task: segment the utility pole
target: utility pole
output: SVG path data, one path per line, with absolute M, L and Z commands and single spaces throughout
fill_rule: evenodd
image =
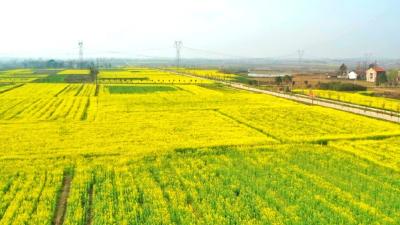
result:
M 81 40 L 79 43 L 78 41 L 79 51 L 79 68 L 82 68 L 83 66 L 83 43 Z
M 368 67 L 372 59 L 372 53 L 365 53 L 365 64 L 367 70 L 368 68 Z
M 362 65 L 362 79 L 366 79 L 367 73 L 366 75 L 366 70 L 370 69 L 369 68 L 369 64 L 371 59 L 372 54 L 370 53 L 365 53 L 364 56 L 364 61 Z
M 176 50 L 176 65 L 178 69 L 180 67 L 181 55 L 181 50 L 183 46 L 183 42 L 181 41 L 175 41 L 174 46 Z

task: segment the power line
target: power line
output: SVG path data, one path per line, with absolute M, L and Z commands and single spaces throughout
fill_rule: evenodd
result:
M 181 51 L 183 46 L 183 42 L 181 41 L 175 41 L 174 46 L 176 50 L 176 63 L 178 68 L 180 67 L 181 55 Z
M 83 42 L 81 41 L 78 42 L 79 50 L 79 67 L 82 68 L 83 66 Z
M 202 52 L 210 55 L 217 55 L 231 58 L 246 59 L 250 58 L 251 57 L 246 57 L 235 55 L 224 53 L 213 51 L 207 50 L 196 48 L 185 46 L 183 46 L 183 48 L 189 50 L 198 52 Z

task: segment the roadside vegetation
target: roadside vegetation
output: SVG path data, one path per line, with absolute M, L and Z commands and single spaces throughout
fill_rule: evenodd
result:
M 325 90 L 306 90 L 303 89 L 299 90 L 295 90 L 292 92 L 299 94 L 308 95 L 312 95 L 316 97 L 332 100 L 343 102 L 350 103 L 362 106 L 371 107 L 373 108 L 387 110 L 395 112 L 400 112 L 400 100 L 390 98 L 378 97 L 374 96 L 373 92 L 362 91 L 356 92 L 344 92 Z

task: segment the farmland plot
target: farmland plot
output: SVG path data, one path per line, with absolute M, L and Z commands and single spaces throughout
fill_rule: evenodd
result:
M 342 92 L 326 90 L 295 90 L 295 93 L 304 94 L 308 94 L 311 92 L 318 97 L 322 98 L 354 104 L 362 106 L 370 107 L 387 110 L 395 112 L 400 112 L 400 100 L 388 98 L 369 96 L 365 94 L 369 94 L 364 92 L 355 93 L 347 92 Z
M 148 80 L 146 84 L 132 83 L 71 84 L 65 83 L 28 83 L 0 94 L 0 224 L 400 224 L 400 125 L 325 108 L 304 105 L 275 97 L 236 90 L 212 83 L 167 83 L 157 82 L 156 76 L 165 76 L 164 80 L 185 80 L 190 78 L 153 69 L 127 68 L 113 71 L 102 71 L 103 79 L 131 79 L 147 76 Z M 74 71 L 74 76 L 81 76 L 82 71 Z

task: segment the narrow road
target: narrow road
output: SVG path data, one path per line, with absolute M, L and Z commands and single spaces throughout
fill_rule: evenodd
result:
M 400 116 L 394 112 L 392 115 L 380 112 L 380 111 L 373 108 L 365 107 L 362 109 L 349 106 L 339 103 L 335 103 L 332 101 L 329 102 L 317 99 L 311 99 L 306 97 L 302 97 L 297 95 L 291 95 L 275 92 L 263 90 L 246 86 L 236 83 L 229 83 L 223 82 L 223 83 L 233 87 L 254 92 L 267 94 L 300 102 L 308 104 L 317 105 L 327 107 L 344 111 L 362 115 L 376 118 L 393 122 L 400 123 Z
M 62 225 L 64 221 L 66 211 L 67 203 L 68 198 L 70 190 L 72 178 L 72 176 L 68 174 L 65 174 L 63 180 L 63 182 L 60 196 L 59 197 L 56 207 L 56 211 L 53 220 L 52 225 Z
M 353 103 L 338 101 L 339 100 L 325 99 L 327 98 L 314 97 L 314 99 L 319 100 L 325 102 L 333 103 L 360 109 L 370 111 L 377 112 L 389 115 L 400 117 L 400 112 L 396 112 L 387 110 L 370 107 L 362 105 L 358 105 Z M 311 99 L 311 97 L 306 95 L 299 94 L 295 94 L 293 95 Z
M 388 121 L 398 123 L 400 123 L 400 114 L 393 112 L 352 104 L 340 102 L 338 102 L 331 100 L 313 99 L 299 95 L 293 95 L 276 92 L 258 89 L 258 88 L 251 87 L 238 83 L 228 82 L 210 79 L 202 77 L 197 76 L 192 74 L 175 71 L 167 70 L 163 71 L 173 72 L 182 75 L 208 80 L 221 83 L 234 88 L 245 90 L 253 92 L 266 94 L 287 99 L 292 100 L 303 103 L 313 105 L 317 105 L 330 108 L 370 117 Z

